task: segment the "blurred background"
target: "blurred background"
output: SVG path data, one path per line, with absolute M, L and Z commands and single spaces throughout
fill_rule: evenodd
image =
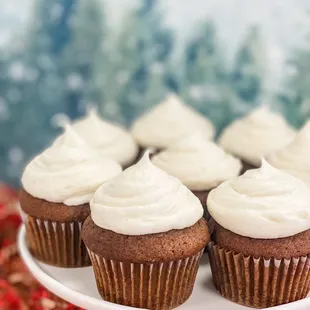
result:
M 265 103 L 282 112 L 294 126 L 300 127 L 310 115 L 310 2 L 306 0 L 210 0 L 206 1 L 194 0 L 113 0 L 0 0 L 0 175 L 2 180 L 17 187 L 20 174 L 26 162 L 36 153 L 48 145 L 58 132 L 56 124 L 58 119 L 66 115 L 73 119 L 83 116 L 88 105 L 97 105 L 104 118 L 129 126 L 133 120 L 151 106 L 157 103 L 169 92 L 176 92 L 186 102 L 206 114 L 215 124 L 219 131 L 234 118 L 245 114 L 256 105 Z

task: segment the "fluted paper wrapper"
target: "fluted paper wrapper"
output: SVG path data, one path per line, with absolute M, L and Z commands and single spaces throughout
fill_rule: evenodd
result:
M 209 247 L 209 252 L 210 262 L 214 284 L 218 292 L 224 297 L 232 301 L 246 306 L 258 308 L 266 308 L 288 303 L 304 298 L 308 295 L 310 287 L 310 274 L 309 270 L 310 264 L 310 256 L 305 256 L 289 259 L 266 259 L 262 257 L 256 258 L 252 256 L 245 256 L 240 253 L 235 253 L 219 247 L 210 242 Z
M 140 308 L 145 308 L 155 310 L 172 309 L 185 302 L 191 295 L 196 277 L 200 260 L 203 250 L 193 256 L 175 261 L 148 263 L 141 264 L 137 263 L 123 262 L 105 259 L 90 251 L 89 252 L 93 267 L 99 293 L 104 300 L 118 304 Z
M 80 237 L 82 222 L 59 222 L 43 220 L 26 215 L 25 221 L 27 241 L 29 248 L 33 256 L 44 263 L 57 266 L 70 268 L 87 266 L 91 265 L 91 263 L 85 246 Z

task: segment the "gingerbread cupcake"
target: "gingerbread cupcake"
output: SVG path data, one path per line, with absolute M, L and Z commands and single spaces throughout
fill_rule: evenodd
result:
M 208 119 L 194 110 L 189 106 L 185 105 L 176 95 L 170 94 L 164 101 L 156 106 L 150 111 L 138 118 L 134 124 L 132 130 L 133 135 L 142 149 L 152 149 L 154 152 L 168 148 L 172 144 L 196 130 L 200 130 L 206 139 L 213 139 L 215 134 L 215 130 L 213 125 Z
M 98 152 L 104 157 L 108 157 L 113 159 L 117 162 L 124 168 L 128 167 L 136 161 L 139 150 L 137 144 L 129 132 L 128 132 L 123 128 L 119 126 L 108 122 L 102 119 L 95 108 L 91 108 L 86 117 L 72 123 L 72 127 L 87 143 L 90 146 Z M 63 135 L 55 141 L 55 144 L 62 143 Z
M 247 171 L 244 175 L 230 180 L 223 183 L 209 194 L 208 203 L 209 211 L 216 223 L 215 227 L 214 242 L 210 244 L 209 253 L 214 285 L 221 295 L 237 303 L 251 307 L 260 308 L 272 307 L 302 299 L 308 295 L 310 286 L 310 189 L 300 180 L 286 173 L 271 166 L 264 160 L 261 168 Z
M 46 150 L 31 161 L 26 167 L 22 177 L 23 188 L 20 194 L 20 202 L 23 213 L 24 211 L 28 246 L 34 257 L 46 263 L 62 267 L 79 267 L 89 265 L 90 261 L 85 247 L 80 238 L 80 231 L 82 223 L 90 213 L 89 202 L 98 187 L 111 178 L 121 173 L 121 166 L 111 159 L 105 158 L 89 147 L 70 127 L 67 126 L 61 143 Z
M 176 177 L 199 198 L 205 210 L 205 215 L 208 220 L 209 218 L 206 207 L 206 203 L 209 192 L 223 182 L 231 178 L 238 176 L 242 167 L 240 160 L 226 153 L 218 146 L 214 143 L 206 139 L 201 132 L 196 132 L 176 143 L 166 150 L 159 153 L 152 158 L 153 164 L 170 174 Z
M 201 256 L 206 245 L 210 238 L 206 221 L 202 218 L 203 209 L 199 201 L 179 180 L 156 167 L 149 161 L 149 155 L 145 154 L 137 164 L 127 169 L 119 176 L 101 186 L 96 192 L 90 204 L 91 208 L 91 216 L 85 221 L 82 231 L 82 237 L 88 249 L 92 262 L 99 292 L 104 300 L 128 306 L 158 310 L 171 309 L 185 302 L 191 294 L 194 284 Z
M 275 167 L 282 170 L 287 172 L 302 180 L 310 187 L 310 121 L 308 121 L 300 131 L 295 138 L 290 144 L 267 157 L 267 161 Z
M 282 148 L 291 142 L 295 135 L 295 130 L 289 126 L 282 116 L 272 111 L 266 106 L 261 106 L 253 111 L 248 115 L 241 119 L 236 120 L 224 130 L 219 139 L 219 143 L 225 150 L 241 159 L 243 163 L 243 173 L 247 170 L 259 167 L 262 158 L 271 153 Z

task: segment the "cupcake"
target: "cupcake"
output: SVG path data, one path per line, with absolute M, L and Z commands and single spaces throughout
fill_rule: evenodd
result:
M 182 139 L 174 144 L 169 148 L 159 153 L 152 158 L 153 164 L 170 174 L 176 177 L 199 198 L 205 210 L 205 217 L 209 219 L 206 207 L 206 203 L 209 192 L 223 182 L 231 178 L 238 176 L 242 167 L 240 160 L 226 153 L 218 146 L 214 143 L 206 139 L 199 131 Z
M 261 106 L 253 111 L 248 115 L 241 119 L 238 119 L 225 129 L 219 139 L 219 144 L 230 153 L 240 158 L 243 163 L 243 171 L 259 167 L 262 158 L 271 153 L 282 148 L 286 145 L 291 142 L 295 135 L 295 131 L 288 125 L 282 116 L 273 112 L 266 106 Z
M 302 299 L 308 295 L 310 286 L 310 189 L 300 180 L 288 174 L 271 166 L 264 160 L 261 168 L 247 171 L 244 175 L 225 182 L 211 192 L 207 202 L 209 211 L 216 223 L 214 230 L 214 243 L 210 243 L 209 250 L 210 261 L 214 284 L 219 293 L 226 298 L 243 305 L 258 308 L 272 307 Z
M 67 126 L 61 142 L 57 146 L 53 146 L 34 158 L 26 167 L 22 177 L 23 188 L 20 194 L 20 200 L 21 208 L 24 214 L 28 246 L 34 257 L 48 264 L 63 267 L 79 267 L 91 264 L 85 247 L 80 238 L 81 225 L 90 213 L 89 202 L 98 187 L 111 178 L 121 173 L 121 167 L 114 160 L 103 157 L 87 145 L 70 127 Z
M 156 106 L 150 111 L 135 121 L 132 130 L 132 134 L 142 149 L 152 149 L 154 152 L 168 148 L 173 143 L 193 132 L 193 131 L 200 130 L 207 139 L 212 139 L 215 134 L 215 130 L 212 124 L 208 119 L 197 112 L 190 107 L 186 105 L 175 95 L 171 94 L 161 103 Z
M 267 157 L 267 161 L 275 167 L 279 169 L 283 170 L 295 176 L 303 181 L 310 187 L 310 120 L 305 125 L 300 131 L 292 142 L 288 145 L 282 149 L 275 152 Z
M 96 192 L 90 204 L 91 210 L 91 216 L 87 218 L 82 229 L 82 238 L 89 252 L 93 267 L 99 293 L 107 301 L 128 306 L 157 310 L 166 309 L 171 309 L 183 303 L 188 299 L 192 292 L 201 256 L 210 238 L 206 221 L 202 218 L 203 209 L 199 201 L 179 180 L 156 167 L 150 161 L 147 152 L 138 163 L 124 171 L 121 175 L 103 184 Z
M 108 157 L 113 159 L 117 162 L 124 168 L 128 167 L 136 161 L 139 149 L 133 137 L 124 129 L 111 123 L 107 122 L 100 118 L 96 110 L 97 109 L 91 109 L 86 117 L 77 121 L 73 122 L 72 127 L 87 143 L 91 147 L 99 152 L 104 157 Z M 55 144 L 62 143 L 63 135 L 55 141 Z

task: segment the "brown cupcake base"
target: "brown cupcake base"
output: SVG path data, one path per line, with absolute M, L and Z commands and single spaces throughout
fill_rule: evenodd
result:
M 212 273 L 213 281 L 218 292 L 224 297 L 232 301 L 246 306 L 258 308 L 265 308 L 284 304 L 302 299 L 308 295 L 310 287 L 310 256 L 304 256 L 288 259 L 277 259 L 273 258 L 267 259 L 262 257 L 246 256 L 240 253 L 236 253 L 218 246 L 211 243 L 209 245 L 209 254 Z
M 105 259 L 90 251 L 89 253 L 93 266 L 98 290 L 102 298 L 107 301 L 127 306 L 139 308 L 145 308 L 153 310 L 163 310 L 172 309 L 184 303 L 190 296 L 192 292 L 199 265 L 199 261 L 203 253 L 203 250 L 195 255 L 175 261 L 158 262 L 141 264 L 128 262 L 127 261 L 121 262 L 113 260 Z
M 212 190 L 207 190 L 205 191 L 192 191 L 192 192 L 200 201 L 203 207 L 204 211 L 203 217 L 207 220 L 209 229 L 210 235 L 212 235 L 214 228 L 214 221 L 208 211 L 207 204 L 207 200 L 208 196 L 211 191 Z M 207 251 L 207 247 L 206 246 L 205 251 Z
M 91 263 L 86 248 L 80 237 L 81 227 L 83 222 L 72 221 L 70 222 L 58 222 L 39 219 L 25 214 L 25 220 L 27 240 L 29 249 L 35 258 L 45 263 L 60 267 L 72 268 L 88 266 L 92 264 Z
M 176 229 L 161 233 L 141 235 L 125 235 L 101 228 L 95 224 L 90 215 L 84 223 L 82 230 L 82 237 L 91 258 L 99 293 L 105 300 L 123 305 L 158 310 L 164 310 L 171 309 L 185 302 L 191 294 L 194 284 L 201 256 L 210 239 L 207 222 L 202 218 L 192 226 L 178 230 Z
M 247 161 L 241 160 L 242 165 L 242 169 L 240 174 L 242 175 L 243 174 L 248 170 L 255 169 L 259 168 L 251 164 L 246 162 Z
M 152 147 L 146 148 L 148 147 L 140 147 L 138 153 L 135 163 L 136 163 L 142 158 L 146 151 L 149 151 L 150 153 L 150 158 L 164 150 L 165 149 L 163 149 Z
M 62 203 L 55 203 L 34 197 L 22 189 L 20 192 L 20 201 L 23 218 L 26 228 L 26 237 L 29 248 L 35 258 L 45 263 L 61 267 L 78 267 L 89 266 L 91 263 L 85 246 L 81 239 L 81 225 L 90 213 L 90 209 L 89 204 L 85 204 L 74 206 L 68 206 Z
M 204 209 L 204 218 L 208 221 L 209 221 L 211 217 L 208 211 L 207 206 L 207 199 L 209 194 L 211 190 L 207 190 L 203 191 L 192 191 L 192 192 L 200 201 Z

